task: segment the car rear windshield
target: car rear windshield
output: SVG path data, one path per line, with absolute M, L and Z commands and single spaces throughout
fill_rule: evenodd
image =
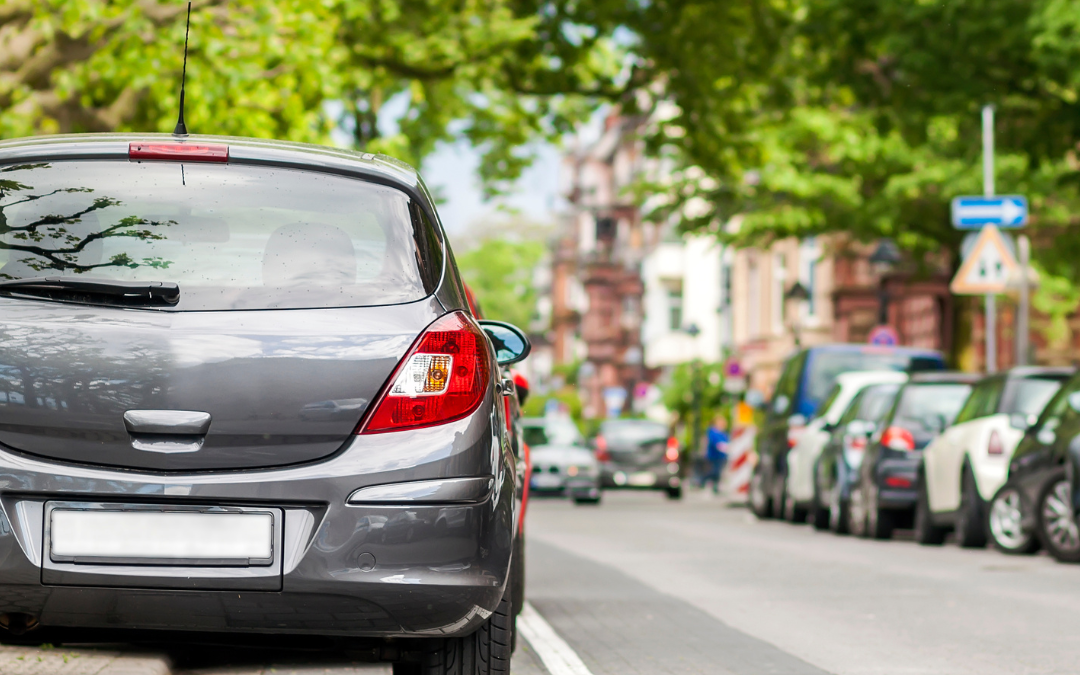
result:
M 8 166 L 0 169 L 0 281 L 43 276 L 175 283 L 181 288 L 177 310 L 197 310 L 318 308 L 396 304 L 420 300 L 434 291 L 442 272 L 442 248 L 437 232 L 418 205 L 402 191 L 352 178 L 298 170 L 226 164 L 108 161 L 66 161 Z
M 890 370 L 901 372 L 910 372 L 943 369 L 943 360 L 932 354 L 913 354 L 884 349 L 868 348 L 848 351 L 816 350 L 811 351 L 802 397 L 807 411 L 815 411 L 839 375 L 851 371 Z M 800 409 L 803 414 L 808 413 Z
M 923 433 L 938 433 L 953 422 L 971 392 L 971 385 L 962 383 L 921 383 L 910 385 L 904 389 L 892 420 L 892 424 L 903 427 L 916 434 Z
M 524 440 L 530 446 L 553 445 L 582 445 L 582 436 L 572 421 L 568 420 L 546 420 L 541 422 L 527 421 L 524 427 Z
M 1011 398 L 1008 410 L 1004 411 L 1009 414 L 1020 414 L 1026 416 L 1039 415 L 1053 396 L 1061 387 L 1063 379 L 1035 378 L 1023 378 L 1012 383 L 1013 390 L 1009 392 Z
M 601 427 L 601 432 L 608 444 L 616 446 L 627 446 L 643 444 L 666 438 L 667 434 L 667 427 L 663 424 L 645 421 L 605 422 Z

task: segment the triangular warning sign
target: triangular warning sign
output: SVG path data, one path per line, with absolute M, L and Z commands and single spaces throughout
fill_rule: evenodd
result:
M 997 228 L 991 225 L 983 228 L 971 251 L 965 259 L 950 285 L 950 290 L 956 295 L 979 295 L 1005 293 L 1006 283 L 1010 275 L 1017 266 L 1016 261 Z

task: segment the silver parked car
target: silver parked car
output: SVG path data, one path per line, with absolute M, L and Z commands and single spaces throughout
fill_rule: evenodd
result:
M 523 418 L 525 440 L 529 447 L 532 465 L 529 493 L 538 495 L 555 494 L 568 496 L 577 504 L 599 503 L 601 499 L 599 464 L 591 450 L 585 447 L 584 439 L 572 420 L 566 417 L 553 416 L 541 418 Z

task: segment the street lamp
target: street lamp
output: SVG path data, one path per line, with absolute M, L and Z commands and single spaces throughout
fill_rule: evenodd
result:
M 691 455 L 697 452 L 700 444 L 701 436 L 701 427 L 703 388 L 703 383 L 701 379 L 702 365 L 696 343 L 696 338 L 702 331 L 694 322 L 681 329 L 695 341 L 694 348 L 695 357 L 692 361 L 691 385 L 692 393 L 692 446 Z
M 902 259 L 900 251 L 895 242 L 889 238 L 881 238 L 876 248 L 869 258 L 872 270 L 880 276 L 879 299 L 879 325 L 888 325 L 888 305 L 890 300 L 886 284 L 886 276 Z
M 801 346 L 801 322 L 802 318 L 801 313 L 802 303 L 809 301 L 811 297 L 809 291 L 797 280 L 784 294 L 784 301 L 795 301 L 796 311 L 791 323 L 793 331 L 794 341 L 797 350 Z

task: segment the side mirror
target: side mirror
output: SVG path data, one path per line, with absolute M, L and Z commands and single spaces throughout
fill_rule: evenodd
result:
M 1025 415 L 1021 413 L 1015 413 L 1009 416 L 1009 420 L 1010 426 L 1021 431 L 1025 431 L 1029 428 L 1034 425 L 1037 420 L 1037 416 L 1033 414 Z
M 848 423 L 845 429 L 845 433 L 850 436 L 868 436 L 872 431 L 872 425 L 861 420 L 856 419 Z
M 790 404 L 790 400 L 786 395 L 780 394 L 775 397 L 772 403 L 772 412 L 779 415 L 786 413 Z
M 509 323 L 495 321 L 483 320 L 478 322 L 488 335 L 495 350 L 496 358 L 498 364 L 504 366 L 519 362 L 527 357 L 531 351 L 531 343 L 521 330 Z

